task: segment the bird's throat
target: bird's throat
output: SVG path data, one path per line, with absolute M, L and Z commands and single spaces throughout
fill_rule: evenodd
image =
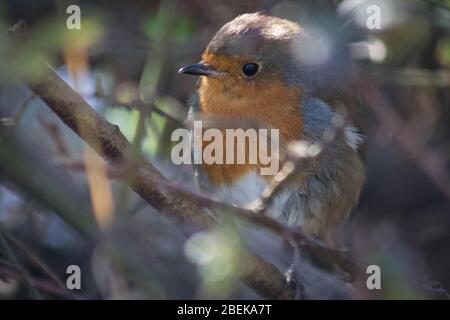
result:
M 232 83 L 233 80 L 209 79 L 203 76 L 198 90 L 199 96 L 199 104 L 200 110 L 203 114 L 230 119 L 243 120 L 258 121 L 261 126 L 269 128 L 275 128 L 280 130 L 280 134 L 284 140 L 294 140 L 299 138 L 302 132 L 303 126 L 300 114 L 300 106 L 302 94 L 300 87 L 288 86 L 276 81 L 272 81 L 271 86 L 246 84 L 245 86 Z
M 287 86 L 279 82 L 273 80 L 270 86 L 254 84 L 237 85 L 232 79 L 209 79 L 203 76 L 198 90 L 199 98 L 199 107 L 202 114 L 219 118 L 234 120 L 238 123 L 244 123 L 248 119 L 248 124 L 257 123 L 259 128 L 278 129 L 280 134 L 280 148 L 288 141 L 299 139 L 302 133 L 303 125 L 300 115 L 300 104 L 302 93 L 300 88 Z M 249 171 L 259 169 L 262 164 L 220 164 L 203 165 L 203 168 L 207 173 L 211 181 L 216 184 L 229 184 L 246 175 Z M 264 176 L 270 180 L 272 176 Z M 205 147 L 209 143 L 203 143 Z

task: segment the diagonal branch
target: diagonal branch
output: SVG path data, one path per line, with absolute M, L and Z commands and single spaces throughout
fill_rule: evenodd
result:
M 162 175 L 140 154 L 135 151 L 117 126 L 112 124 L 96 113 L 91 106 L 54 72 L 50 66 L 46 65 L 44 74 L 38 79 L 28 81 L 27 84 L 37 96 L 41 98 L 55 113 L 58 117 L 88 144 L 102 157 L 106 160 L 113 163 L 132 163 L 133 170 L 129 172 L 131 177 L 140 176 L 159 179 L 163 179 Z M 192 204 L 175 198 L 170 200 L 152 187 L 138 181 L 130 187 L 157 210 L 166 210 L 170 214 L 183 221 L 192 222 L 202 227 L 208 227 L 212 225 L 212 221 L 196 207 Z
M 96 151 L 99 155 L 112 164 L 133 164 L 127 180 L 131 188 L 158 211 L 171 216 L 179 220 L 205 228 L 213 226 L 213 221 L 196 204 L 183 199 L 164 195 L 160 192 L 149 182 L 154 180 L 165 181 L 162 175 L 140 154 L 135 151 L 116 125 L 112 124 L 96 113 L 88 103 L 62 80 L 51 67 L 45 64 L 40 77 L 25 82 L 31 90 L 47 104 L 60 119 Z M 284 278 L 274 266 L 255 255 L 252 259 L 253 263 L 252 268 L 244 277 L 243 281 L 263 296 L 270 298 L 291 298 L 292 294 L 285 285 Z
M 201 194 L 192 192 L 183 188 L 166 181 L 148 178 L 136 177 L 136 179 L 145 179 L 144 183 L 151 185 L 164 193 L 185 199 L 187 199 L 200 207 L 204 207 L 212 209 L 222 209 L 229 214 L 235 217 L 249 222 L 255 225 L 260 226 L 288 241 L 293 241 L 306 250 L 319 257 L 321 257 L 339 266 L 351 276 L 353 281 L 362 272 L 361 266 L 349 259 L 343 252 L 329 247 L 321 241 L 312 237 L 306 235 L 297 229 L 290 228 L 271 218 L 265 214 L 265 210 L 256 212 L 252 209 L 237 206 L 209 198 Z M 85 163 L 81 161 L 70 161 L 57 164 L 58 166 L 72 170 L 79 171 L 84 171 L 86 168 Z M 108 166 L 108 174 L 110 178 L 120 179 L 127 175 L 128 168 Z

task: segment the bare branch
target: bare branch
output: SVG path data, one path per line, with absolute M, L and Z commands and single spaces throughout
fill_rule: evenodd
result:
M 76 133 L 102 157 L 113 164 L 129 163 L 133 164 L 127 180 L 134 191 L 156 209 L 179 220 L 205 228 L 213 226 L 213 221 L 197 206 L 193 203 L 179 198 L 169 198 L 157 190 L 149 181 L 155 180 L 160 181 L 165 181 L 162 175 L 139 153 L 135 151 L 117 126 L 113 125 L 100 116 L 67 84 L 55 73 L 51 67 L 46 64 L 39 79 L 27 80 L 27 84 L 37 96 L 44 100 L 60 119 Z M 245 275 L 243 281 L 265 297 L 274 298 L 287 298 L 292 296 L 284 283 L 284 278 L 274 266 L 254 255 L 252 270 Z
M 153 179 L 146 177 L 135 177 L 137 179 L 144 180 L 143 184 L 150 185 L 165 193 L 188 200 L 201 207 L 206 207 L 212 209 L 222 209 L 227 213 L 241 219 L 243 219 L 255 225 L 263 227 L 280 236 L 285 240 L 289 241 L 293 241 L 309 252 L 315 255 L 326 259 L 334 263 L 353 276 L 357 275 L 361 268 L 355 263 L 345 256 L 343 252 L 331 248 L 319 240 L 308 236 L 301 232 L 298 228 L 294 229 L 288 227 L 264 214 L 264 212 L 256 213 L 254 210 L 236 206 L 206 197 L 197 193 L 194 193 L 164 180 Z M 108 166 L 108 173 L 109 177 L 118 179 L 129 176 L 127 172 L 129 167 Z M 58 165 L 74 170 L 85 170 L 85 164 L 81 161 L 69 161 Z
M 10 127 L 15 128 L 19 122 L 22 117 L 22 116 L 28 107 L 30 102 L 32 101 L 35 96 L 31 93 L 22 103 L 12 117 L 6 118 L 1 118 L 0 120 L 0 124 L 6 127 Z
M 79 299 L 81 298 L 64 290 L 47 281 L 45 281 L 29 276 L 29 280 L 32 285 L 40 290 L 49 294 L 53 294 L 64 298 L 75 299 Z M 0 261 L 0 264 L 4 264 L 4 266 L 0 266 L 0 277 L 8 279 L 20 280 L 21 276 L 19 271 L 17 271 L 14 267 L 5 264 Z
M 371 108 L 378 120 L 382 133 L 391 132 L 397 137 L 396 141 L 406 154 L 410 156 L 431 179 L 434 183 L 449 200 L 450 198 L 450 181 L 446 161 L 436 152 L 425 145 L 417 142 L 421 140 L 417 133 L 410 129 L 407 123 L 403 121 L 384 96 L 377 88 L 371 78 L 367 77 L 354 86 L 359 87 L 362 96 L 365 101 L 367 106 Z
M 54 72 L 50 66 L 46 65 L 45 72 L 40 80 L 31 81 L 27 83 L 37 96 L 41 97 L 47 104 L 61 119 L 67 125 L 97 152 L 103 158 L 113 163 L 133 163 L 133 170 L 130 174 L 132 176 L 147 176 L 153 178 L 163 179 L 162 175 L 140 154 L 134 151 L 130 144 L 117 126 L 110 123 L 100 116 L 67 84 Z M 169 199 L 149 186 L 136 183 L 131 186 L 138 194 L 158 210 L 166 210 L 175 217 L 184 221 L 191 222 L 203 227 L 212 226 L 212 221 L 195 206 L 186 202 L 182 202 L 177 199 Z
M 50 277 L 62 290 L 66 290 L 66 287 L 56 273 L 52 270 L 50 268 L 45 262 L 41 260 L 41 258 L 23 243 L 12 235 L 8 233 L 4 233 L 5 237 L 17 248 L 21 250 L 29 259 L 34 265 L 40 269 Z
M 0 224 L 0 244 L 4 251 L 5 255 L 12 264 L 17 271 L 25 286 L 29 292 L 31 297 L 39 300 L 43 298 L 37 289 L 36 289 L 27 272 L 22 266 L 19 261 L 17 257 L 9 244 L 2 226 Z

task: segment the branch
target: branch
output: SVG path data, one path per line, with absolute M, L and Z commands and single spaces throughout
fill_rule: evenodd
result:
M 319 240 L 308 236 L 297 229 L 292 229 L 273 219 L 265 214 L 265 210 L 257 213 L 252 209 L 240 207 L 213 199 L 197 193 L 192 192 L 166 181 L 141 177 L 135 177 L 138 179 L 143 179 L 142 183 L 151 185 L 161 191 L 161 192 L 186 199 L 200 207 L 204 207 L 212 209 L 221 209 L 231 215 L 249 222 L 255 225 L 260 226 L 278 235 L 285 240 L 289 241 L 293 241 L 306 250 L 316 256 L 321 257 L 337 265 L 350 274 L 353 279 L 363 270 L 359 265 L 348 258 L 340 251 L 331 248 Z M 108 166 L 107 168 L 109 177 L 115 179 L 122 179 L 127 176 L 128 167 Z M 56 164 L 57 166 L 76 171 L 84 171 L 87 165 L 82 161 L 67 161 Z
M 77 296 L 68 292 L 67 291 L 56 286 L 53 283 L 46 281 L 33 277 L 29 277 L 29 281 L 30 281 L 32 285 L 44 292 L 55 295 L 59 296 L 66 299 L 81 299 Z M 0 278 L 11 279 L 18 281 L 22 278 L 19 270 L 18 272 L 14 267 L 5 264 L 0 261 Z
M 57 284 L 60 289 L 66 290 L 66 286 L 55 272 L 35 253 L 23 243 L 16 238 L 11 234 L 5 232 L 4 235 L 7 241 L 9 241 L 17 248 L 25 254 L 29 261 L 42 271 Z
M 406 123 L 402 119 L 389 102 L 377 87 L 375 82 L 367 75 L 362 77 L 362 80 L 355 84 L 355 88 L 358 88 L 365 103 L 373 112 L 379 122 L 380 132 L 386 135 L 388 132 L 392 132 L 396 138 L 395 142 L 430 178 L 447 199 L 450 199 L 450 182 L 446 160 L 437 152 L 423 143 L 419 143 L 421 130 L 414 130 Z
M 99 115 L 67 84 L 54 72 L 50 66 L 44 65 L 42 77 L 27 82 L 27 86 L 50 107 L 59 118 L 88 144 L 104 159 L 112 163 L 133 163 L 133 169 L 130 173 L 130 178 L 142 176 L 159 179 L 164 179 L 162 175 L 140 154 L 135 151 L 117 126 L 110 123 Z M 202 227 L 208 227 L 212 225 L 211 219 L 192 204 L 178 199 L 169 199 L 150 186 L 137 181 L 131 185 L 132 189 L 150 204 L 158 210 L 163 210 L 177 218 L 187 222 L 192 222 Z
M 4 118 L 0 118 L 0 125 L 7 127 L 15 128 L 18 124 L 23 115 L 28 107 L 31 101 L 33 100 L 34 96 L 33 94 L 30 94 L 22 103 L 16 112 L 10 117 Z
M 5 255 L 12 264 L 17 271 L 25 286 L 30 294 L 31 298 L 36 299 L 41 301 L 42 297 L 38 290 L 34 287 L 34 285 L 30 279 L 30 277 L 26 270 L 22 266 L 14 252 L 10 246 L 6 237 L 2 226 L 0 226 L 0 244 L 4 251 Z
M 107 121 L 95 112 L 90 105 L 56 74 L 51 67 L 45 64 L 40 77 L 25 82 L 31 90 L 47 104 L 61 120 L 95 150 L 99 155 L 112 164 L 133 164 L 127 180 L 131 188 L 158 211 L 170 215 L 174 218 L 204 228 L 213 226 L 213 220 L 194 203 L 178 198 L 169 198 L 157 190 L 149 181 L 155 180 L 165 181 L 162 175 L 139 153 L 134 150 L 118 127 Z M 279 272 L 276 267 L 255 255 L 252 259 L 253 263 L 251 270 L 245 274 L 243 281 L 263 296 L 270 298 L 291 298 L 292 294 L 285 285 L 284 277 Z

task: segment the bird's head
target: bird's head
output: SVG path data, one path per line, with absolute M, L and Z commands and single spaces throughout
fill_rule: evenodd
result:
M 213 38 L 202 55 L 202 59 L 200 63 L 181 68 L 179 72 L 189 74 L 199 75 L 223 82 L 231 81 L 235 84 L 246 86 L 261 85 L 265 82 L 270 82 L 276 79 L 282 80 L 292 62 L 291 48 L 293 41 L 302 35 L 302 31 L 297 23 L 286 20 L 254 13 L 241 15 L 224 25 Z
M 218 115 L 240 117 L 250 117 L 269 122 L 272 126 L 276 126 L 291 116 L 298 117 L 298 108 L 303 89 L 295 79 L 293 69 L 296 64 L 292 52 L 292 47 L 296 41 L 300 41 L 305 34 L 298 24 L 287 20 L 255 13 L 241 15 L 224 25 L 213 38 L 202 55 L 202 60 L 198 63 L 180 68 L 179 73 L 191 74 L 201 76 L 198 90 L 200 110 L 204 112 Z M 277 119 L 281 114 L 283 119 Z

